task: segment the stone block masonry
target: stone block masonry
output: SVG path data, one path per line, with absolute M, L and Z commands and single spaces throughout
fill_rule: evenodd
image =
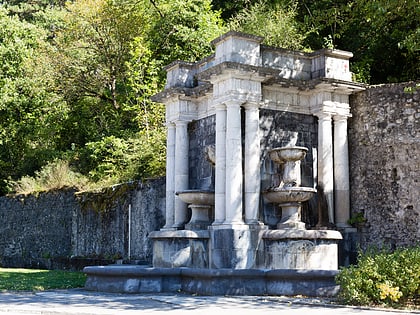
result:
M 361 241 L 362 249 L 372 245 L 392 247 L 407 246 L 419 244 L 420 236 L 420 95 L 418 83 L 404 83 L 373 86 L 352 98 L 352 117 L 349 123 L 350 174 L 351 182 L 351 200 L 353 217 L 358 213 L 362 214 L 366 221 L 362 228 Z
M 163 226 L 164 220 L 163 211 L 165 207 L 165 190 L 164 179 L 157 179 L 144 182 L 135 182 L 112 187 L 96 192 L 89 192 L 77 193 L 73 190 L 65 190 L 42 193 L 38 195 L 6 197 L 0 197 L 0 266 L 9 267 L 32 267 L 54 269 L 80 269 L 87 265 L 113 262 L 118 259 L 126 259 L 137 260 L 146 263 L 151 263 L 152 245 L 149 239 L 149 233 Z M 128 213 L 131 207 L 131 230 L 129 230 Z

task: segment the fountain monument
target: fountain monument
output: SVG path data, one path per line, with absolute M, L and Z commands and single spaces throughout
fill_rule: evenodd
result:
M 338 291 L 333 278 L 338 272 L 338 243 L 342 237 L 338 230 L 316 229 L 316 186 L 322 186 L 326 203 L 325 211 L 331 226 L 346 230 L 350 213 L 347 135 L 347 119 L 350 115 L 349 96 L 363 89 L 360 85 L 352 82 L 348 64 L 352 54 L 344 51 L 325 49 L 311 53 L 297 52 L 261 45 L 263 38 L 231 31 L 214 40 L 215 54 L 195 63 L 177 61 L 166 67 L 167 79 L 165 89 L 154 97 L 155 101 L 165 104 L 167 128 L 166 215 L 166 225 L 149 235 L 153 244 L 153 266 L 110 266 L 86 267 L 88 289 L 121 292 L 175 292 L 179 290 L 201 294 L 282 294 L 333 295 Z

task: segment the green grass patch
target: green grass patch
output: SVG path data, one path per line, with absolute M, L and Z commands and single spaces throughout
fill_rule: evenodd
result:
M 85 285 L 86 275 L 81 272 L 66 271 L 54 270 L 22 269 L 6 268 L 0 268 L 0 291 L 41 291 L 51 289 L 62 289 L 82 287 Z

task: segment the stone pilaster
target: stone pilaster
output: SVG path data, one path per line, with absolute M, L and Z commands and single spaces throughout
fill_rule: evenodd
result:
M 188 128 L 188 122 L 179 120 L 175 122 L 176 127 L 175 146 L 175 192 L 177 191 L 188 190 L 188 152 L 189 148 L 187 126 Z M 180 200 L 178 196 L 175 196 L 174 228 L 182 228 L 187 219 L 187 204 Z
M 244 154 L 245 158 L 244 165 L 245 205 L 245 222 L 248 224 L 258 224 L 258 216 L 260 192 L 260 146 L 259 123 L 259 112 L 258 103 L 252 102 L 245 103 L 245 139 Z
M 226 216 L 224 224 L 230 225 L 243 224 L 242 213 L 243 184 L 242 165 L 242 154 L 241 131 L 241 102 L 236 100 L 233 100 L 225 102 L 227 112 L 226 123 Z
M 216 137 L 215 152 L 216 156 L 215 169 L 215 204 L 214 208 L 215 214 L 215 219 L 212 225 L 217 225 L 221 224 L 225 221 L 226 197 L 226 128 L 226 108 L 224 104 L 218 104 L 215 106 L 216 112 Z
M 350 227 L 347 222 L 350 217 L 350 196 L 349 173 L 348 141 L 347 130 L 347 116 L 337 115 L 333 116 L 334 124 L 334 190 L 335 194 L 334 198 L 335 202 L 335 220 L 337 227 Z
M 323 187 L 328 206 L 329 221 L 334 224 L 334 182 L 333 159 L 333 149 L 332 126 L 332 119 L 330 113 L 321 112 L 316 113 L 318 117 L 318 184 Z
M 167 143 L 166 166 L 166 221 L 165 225 L 161 230 L 166 230 L 173 229 L 174 222 L 175 206 L 175 140 L 176 136 L 175 129 L 175 125 L 172 123 L 167 123 Z

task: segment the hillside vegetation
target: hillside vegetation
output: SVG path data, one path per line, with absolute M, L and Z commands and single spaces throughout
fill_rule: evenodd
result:
M 266 44 L 291 49 L 313 50 L 325 47 L 352 51 L 355 55 L 352 62 L 352 71 L 359 82 L 378 83 L 415 80 L 420 77 L 419 26 L 420 7 L 417 0 L 392 1 L 388 0 L 246 0 L 237 1 L 183 0 L 34 0 L 29 2 L 21 0 L 5 0 L 0 3 L 0 193 L 27 192 L 72 186 L 82 189 L 163 175 L 165 170 L 165 130 L 163 105 L 151 102 L 150 96 L 163 89 L 165 80 L 164 66 L 175 60 L 197 61 L 212 52 L 210 41 L 230 29 L 256 34 L 266 38 Z

